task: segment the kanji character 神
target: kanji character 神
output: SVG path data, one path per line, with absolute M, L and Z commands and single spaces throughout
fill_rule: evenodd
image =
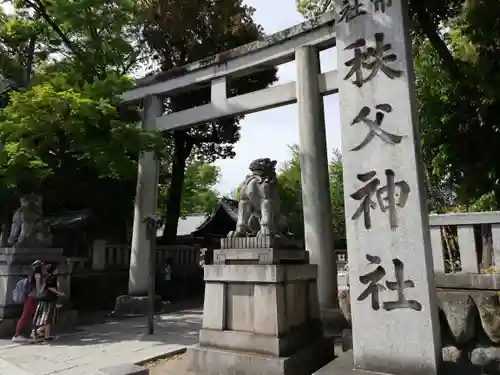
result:
M 387 184 L 379 188 L 380 181 L 376 176 L 376 172 L 372 171 L 362 174 L 357 175 L 358 180 L 367 183 L 350 196 L 354 199 L 362 202 L 353 215 L 351 219 L 355 220 L 363 214 L 365 229 L 372 229 L 371 209 L 376 209 L 377 203 L 371 198 L 376 194 L 379 206 L 382 212 L 389 212 L 389 223 L 392 230 L 398 227 L 397 211 L 395 207 L 404 207 L 408 198 L 410 192 L 410 188 L 407 182 L 403 180 L 395 182 L 395 173 L 390 169 L 386 169 L 385 174 L 386 174 Z

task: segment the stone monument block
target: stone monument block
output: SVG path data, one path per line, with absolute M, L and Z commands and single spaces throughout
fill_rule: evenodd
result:
M 9 247 L 0 248 L 0 317 L 4 326 L 8 318 L 18 318 L 23 307 L 12 300 L 12 291 L 18 281 L 32 272 L 31 264 L 36 260 L 59 263 L 60 281 L 65 293 L 69 297 L 69 275 L 70 271 L 62 250 L 57 248 L 51 248 L 52 242 L 52 235 L 48 224 L 42 213 L 42 197 L 35 194 L 29 194 L 20 198 L 20 206 L 15 212 L 12 219 L 12 224 L 8 240 Z
M 219 264 L 205 266 L 205 280 L 206 284 L 203 323 L 198 346 L 189 350 L 189 361 L 192 371 L 202 374 L 232 374 L 236 372 L 243 374 L 308 374 L 326 363 L 333 358 L 333 343 L 324 338 L 320 319 L 316 280 L 317 276 L 317 266 L 308 264 L 283 265 L 279 264 L 236 264 L 224 265 Z
M 22 310 L 22 305 L 14 302 L 12 299 L 12 292 L 15 286 L 18 281 L 32 272 L 31 264 L 36 260 L 40 260 L 46 262 L 58 262 L 58 266 L 61 285 L 67 297 L 70 297 L 69 283 L 70 271 L 66 262 L 62 249 L 54 248 L 0 248 L 0 337 L 4 337 L 12 334 Z M 71 320 L 76 321 L 76 315 L 71 311 Z M 63 318 L 65 321 L 69 319 L 69 315 Z M 72 321 L 67 323 L 72 326 Z
M 204 266 L 205 294 L 203 320 L 199 341 L 199 345 L 188 350 L 189 370 L 202 375 L 257 375 L 309 375 L 334 358 L 333 342 L 324 338 L 320 316 L 317 283 L 318 266 L 309 264 L 308 253 L 295 242 L 284 235 L 280 223 L 279 206 L 275 168 L 276 162 L 266 158 L 253 161 L 250 166 L 252 173 L 246 177 L 241 189 L 236 230 L 221 240 L 221 249 L 214 251 L 214 264 Z
M 62 249 L 9 248 L 0 248 L 0 318 L 4 319 L 9 318 L 14 318 L 19 316 L 22 306 L 16 303 L 12 299 L 12 292 L 15 286 L 18 281 L 32 272 L 31 264 L 36 260 L 49 261 L 58 261 L 59 265 L 60 276 L 63 284 L 68 276 L 68 271 L 64 256 L 62 254 Z
M 426 201 L 414 88 L 415 79 L 413 70 L 409 32 L 408 0 L 359 2 L 359 7 L 350 6 L 351 2 L 336 0 L 337 21 L 336 26 L 343 156 L 344 186 L 353 344 L 353 367 L 357 370 L 392 374 L 437 375 L 441 356 L 440 349 L 439 326 Z
M 264 247 L 266 248 L 247 248 L 244 250 L 236 248 L 237 249 L 226 249 L 214 250 L 213 264 L 259 264 L 263 265 L 280 264 L 303 264 L 309 262 L 309 253 L 303 250 L 301 251 L 295 250 Z
M 260 236 L 248 237 L 250 236 L 238 237 L 235 236 L 227 238 L 221 239 L 221 249 L 255 249 L 270 248 L 296 250 L 303 250 L 304 248 L 302 244 L 296 241 L 291 240 L 284 236 Z

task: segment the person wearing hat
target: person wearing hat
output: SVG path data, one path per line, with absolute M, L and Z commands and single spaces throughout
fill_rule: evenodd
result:
M 43 274 L 42 276 L 43 261 L 37 260 L 32 263 L 32 271 L 30 276 L 28 277 L 29 291 L 24 301 L 22 314 L 17 324 L 15 335 L 12 340 L 14 342 L 24 342 L 29 340 L 29 338 L 22 335 L 23 330 L 29 325 L 31 326 L 32 322 L 37 306 L 37 297 L 41 291 L 43 283 L 42 280 Z
M 51 328 L 56 323 L 57 317 L 58 298 L 66 296 L 61 290 L 58 280 L 58 274 L 59 274 L 57 262 L 52 262 L 47 264 L 43 290 L 38 296 L 38 301 L 33 320 L 34 328 L 31 335 L 34 341 L 48 341 L 56 339 L 51 334 Z

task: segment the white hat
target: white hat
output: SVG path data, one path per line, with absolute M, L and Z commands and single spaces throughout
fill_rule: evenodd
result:
M 40 260 L 36 260 L 32 263 L 31 267 L 32 265 L 33 268 L 38 267 L 43 265 L 43 262 Z

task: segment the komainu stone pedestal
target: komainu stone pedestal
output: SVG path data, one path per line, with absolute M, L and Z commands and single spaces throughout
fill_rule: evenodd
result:
M 66 264 L 66 258 L 64 258 L 62 249 L 50 248 L 45 249 L 41 248 L 0 248 L 0 319 L 13 318 L 19 317 L 22 306 L 16 303 L 12 300 L 12 292 L 17 282 L 22 278 L 32 273 L 31 265 L 35 260 L 48 261 L 46 262 L 55 261 L 59 263 L 59 270 L 62 280 L 66 278 L 68 272 Z
M 14 302 L 12 293 L 15 286 L 18 281 L 32 272 L 31 264 L 36 260 L 51 262 L 58 262 L 59 276 L 62 286 L 67 297 L 71 297 L 68 288 L 69 270 L 62 249 L 54 248 L 0 248 L 0 337 L 11 336 L 14 332 L 17 321 L 21 314 L 23 305 Z M 65 310 L 61 318 L 69 326 L 76 324 L 76 312 Z
M 308 375 L 328 363 L 334 356 L 332 341 L 324 338 L 319 317 L 319 308 L 317 292 L 317 266 L 307 264 L 307 253 L 303 250 L 291 250 L 283 251 L 271 247 L 265 248 L 251 248 L 248 243 L 246 249 L 222 249 L 214 252 L 214 261 L 221 264 L 207 265 L 204 270 L 206 282 L 203 323 L 198 347 L 188 349 L 189 370 L 199 374 L 214 375 L 246 374 L 279 375 Z M 278 264 L 282 261 L 296 264 Z

